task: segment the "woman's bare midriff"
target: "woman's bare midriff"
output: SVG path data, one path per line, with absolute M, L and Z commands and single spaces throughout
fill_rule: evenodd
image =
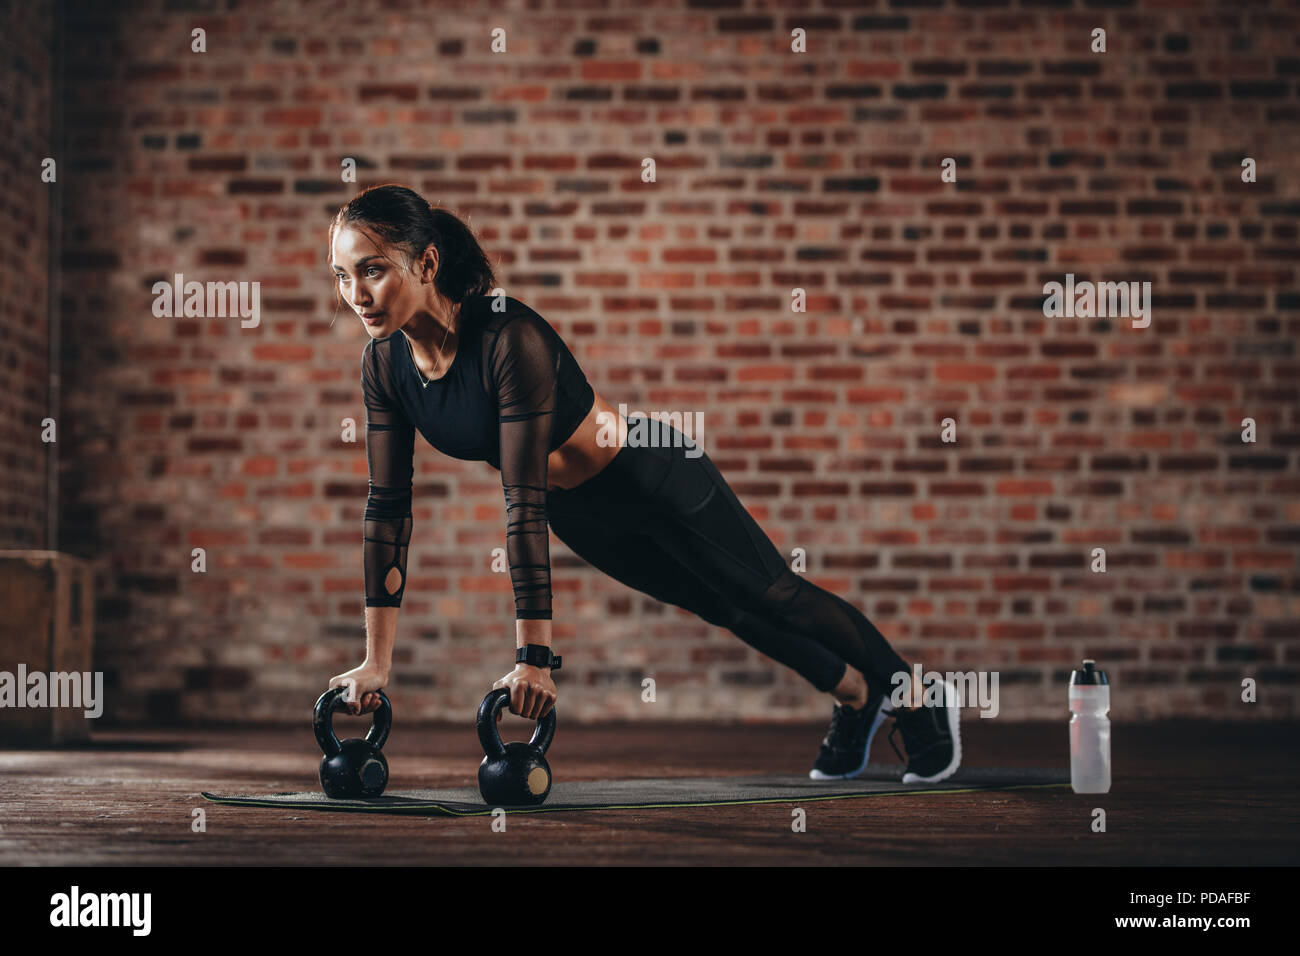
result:
M 626 421 L 596 392 L 593 405 L 582 422 L 561 447 L 550 453 L 548 460 L 548 489 L 568 489 L 582 483 L 601 471 L 615 455 L 626 439 L 627 430 Z M 441 374 L 434 375 L 434 357 L 429 355 L 418 345 L 410 343 L 416 366 L 423 378 L 431 383 L 444 376 L 454 359 L 459 343 L 453 340 L 448 356 L 440 362 Z M 617 420 L 619 425 L 618 443 L 603 447 L 596 439 L 602 431 L 607 435 L 610 425 Z M 596 420 L 603 413 L 608 417 Z
M 548 460 L 548 488 L 565 490 L 576 486 L 599 473 L 617 453 L 626 439 L 626 420 L 596 392 L 592 407 L 574 432 L 561 447 L 550 453 Z M 618 421 L 618 441 L 605 446 L 597 440 L 598 435 L 609 435 L 611 424 Z

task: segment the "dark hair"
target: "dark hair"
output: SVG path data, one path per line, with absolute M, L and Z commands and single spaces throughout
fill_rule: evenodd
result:
M 371 229 L 387 244 L 399 247 L 407 256 L 408 266 L 416 262 L 431 243 L 437 249 L 439 264 L 434 284 L 440 294 L 459 305 L 471 297 L 486 295 L 495 287 L 496 281 L 489 261 L 470 228 L 455 215 L 430 203 L 413 190 L 399 184 L 383 184 L 366 188 L 341 207 L 329 227 L 329 243 L 331 248 L 336 231 L 345 226 L 357 226 Z

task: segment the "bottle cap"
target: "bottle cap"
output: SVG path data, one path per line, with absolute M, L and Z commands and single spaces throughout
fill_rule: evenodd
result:
M 1104 671 L 1096 669 L 1094 660 L 1086 658 L 1083 662 L 1083 669 L 1073 670 L 1070 684 L 1071 686 L 1080 685 L 1108 685 L 1108 680 Z

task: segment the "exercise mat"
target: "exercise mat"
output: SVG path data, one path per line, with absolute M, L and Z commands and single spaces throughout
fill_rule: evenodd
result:
M 666 778 L 554 782 L 547 802 L 539 807 L 504 807 L 510 813 L 610 809 L 642 809 L 772 803 L 794 803 L 891 795 L 1062 787 L 1069 786 L 1069 771 L 1040 768 L 962 768 L 944 782 L 929 784 L 901 784 L 902 766 L 869 764 L 862 776 L 851 780 L 817 781 L 802 775 Z M 488 815 L 495 809 L 485 804 L 476 787 L 447 789 L 392 790 L 375 799 L 329 799 L 320 790 L 252 795 L 219 795 L 202 791 L 203 798 L 224 805 L 379 813 L 462 816 Z

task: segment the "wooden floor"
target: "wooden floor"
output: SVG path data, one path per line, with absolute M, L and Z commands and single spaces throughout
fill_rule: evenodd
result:
M 467 865 L 530 861 L 548 864 L 1152 865 L 1294 865 L 1300 862 L 1296 724 L 1165 723 L 1113 727 L 1114 785 L 1107 795 L 1075 795 L 1069 788 L 876 797 L 809 804 L 806 833 L 791 832 L 791 804 L 661 810 L 576 811 L 508 817 L 508 838 L 491 831 L 491 818 L 451 819 L 219 806 L 200 798 L 199 791 L 255 793 L 317 788 L 318 753 L 309 728 L 100 732 L 91 746 L 61 751 L 12 750 L 0 753 L 0 865 L 355 864 L 361 847 L 381 856 L 370 863 Z M 826 727 L 690 725 L 637 727 L 562 728 L 549 755 L 556 776 L 563 780 L 806 772 Z M 393 775 L 390 789 L 473 785 L 480 754 L 471 726 L 397 727 L 385 749 Z M 962 722 L 966 766 L 1056 766 L 1068 770 L 1067 723 L 1015 725 L 975 719 Z M 505 740 L 525 738 L 525 723 L 509 716 L 502 726 Z M 874 761 L 895 760 L 882 732 L 872 748 Z M 1091 832 L 1092 808 L 1106 809 L 1107 833 Z M 206 833 L 190 831 L 195 807 L 206 813 Z M 359 721 L 339 724 L 341 736 L 361 732 Z

